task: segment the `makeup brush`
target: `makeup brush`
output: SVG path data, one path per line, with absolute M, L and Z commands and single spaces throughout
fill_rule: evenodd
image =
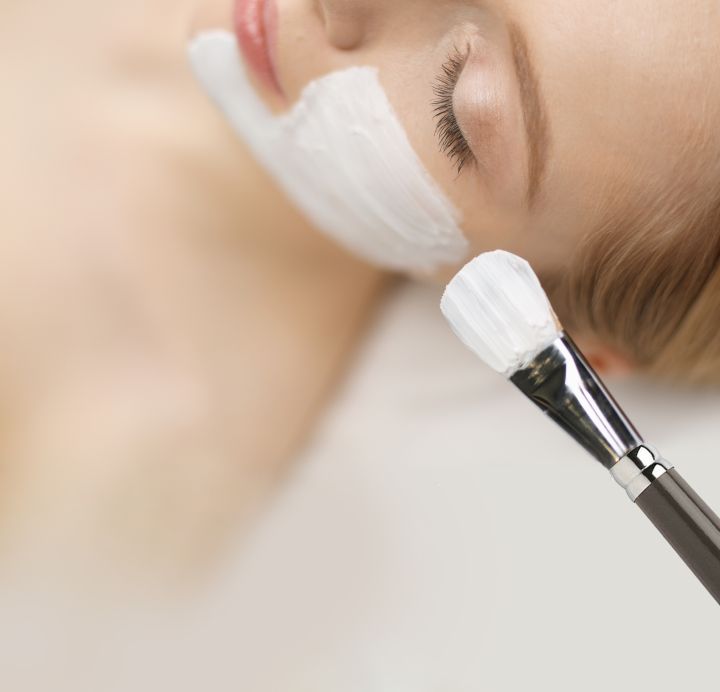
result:
M 505 376 L 603 465 L 657 528 L 715 599 L 720 604 L 720 519 L 701 499 L 654 446 L 644 441 L 569 336 L 563 331 L 537 278 L 527 262 L 507 252 L 496 251 L 480 255 L 465 266 L 448 285 L 441 302 L 441 310 L 458 337 L 487 364 Z

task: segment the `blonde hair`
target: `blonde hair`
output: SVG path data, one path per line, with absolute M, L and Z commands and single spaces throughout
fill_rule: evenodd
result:
M 655 202 L 621 204 L 625 212 L 610 214 L 583 238 L 572 261 L 562 274 L 546 279 L 547 288 L 560 319 L 571 332 L 591 333 L 630 359 L 640 370 L 666 379 L 697 384 L 720 384 L 720 171 L 716 158 L 710 166 L 701 166 L 696 147 L 688 146 L 684 158 L 693 164 L 675 172 L 672 190 L 664 183 L 662 195 L 646 195 Z

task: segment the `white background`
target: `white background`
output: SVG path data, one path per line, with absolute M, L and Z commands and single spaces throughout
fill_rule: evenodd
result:
M 180 606 L 132 605 L 106 612 L 82 612 L 43 602 L 2 604 L 3 689 L 254 692 L 441 692 L 493 691 L 718 690 L 719 608 L 610 476 L 496 373 L 490 371 L 458 342 L 439 314 L 440 290 L 406 282 L 393 293 L 357 356 L 355 366 L 303 454 L 253 531 L 212 584 Z M 664 388 L 634 381 L 609 385 L 642 434 L 664 453 L 711 506 L 720 507 L 720 468 L 718 457 L 720 395 Z

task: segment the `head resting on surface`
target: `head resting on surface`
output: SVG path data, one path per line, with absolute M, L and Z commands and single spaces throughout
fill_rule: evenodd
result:
M 273 175 L 314 223 L 372 262 L 390 268 L 432 273 L 439 280 L 449 280 L 468 258 L 500 247 L 526 259 L 538 274 L 561 320 L 589 358 L 588 344 L 644 372 L 697 382 L 720 381 L 720 344 L 715 334 L 720 323 L 720 278 L 715 268 L 720 251 L 720 70 L 720 8 L 716 0 L 626 0 L 623 5 L 562 0 L 318 0 L 311 4 L 279 0 L 267 33 L 273 88 L 250 74 L 247 93 L 269 108 L 255 108 L 257 128 L 246 128 L 247 103 L 235 109 L 241 80 L 215 81 L 216 74 L 205 73 L 206 82 L 228 88 L 227 98 L 216 97 L 228 114 L 242 117 L 249 146 L 260 152 Z M 441 201 L 437 224 L 408 222 L 435 194 Z M 400 164 L 400 141 L 406 162 L 412 159 L 418 185 L 407 185 L 411 171 Z M 370 102 L 383 105 L 383 118 L 365 118 Z M 372 72 L 377 77 L 358 90 L 353 79 Z M 319 153 L 343 153 L 313 164 Z

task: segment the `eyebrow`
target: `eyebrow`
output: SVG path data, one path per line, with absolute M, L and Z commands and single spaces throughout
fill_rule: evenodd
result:
M 520 27 L 514 23 L 509 24 L 509 35 L 516 72 L 522 109 L 528 144 L 528 177 L 526 195 L 527 206 L 531 207 L 539 192 L 544 176 L 550 145 L 549 127 L 541 94 L 539 82 L 531 64 L 527 41 Z

